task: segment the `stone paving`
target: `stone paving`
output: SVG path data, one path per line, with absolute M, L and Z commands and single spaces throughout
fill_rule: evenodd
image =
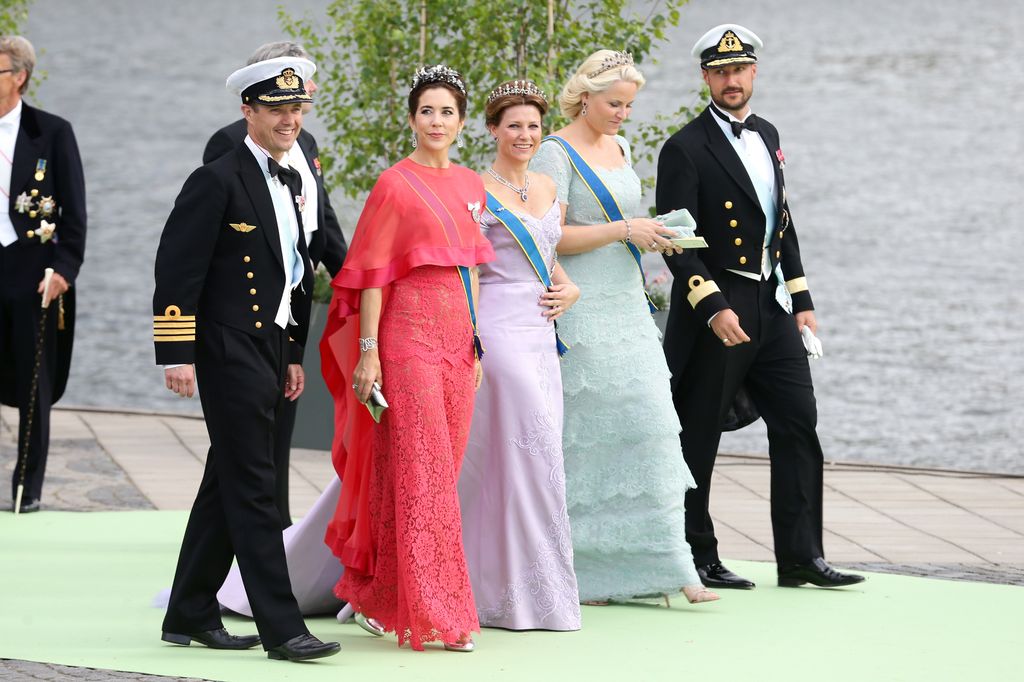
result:
M 825 544 L 829 560 L 842 567 L 916 576 L 1024 585 L 1024 477 L 829 462 L 825 469 Z M 43 499 L 43 509 L 90 511 L 138 509 L 189 509 L 197 489 L 209 443 L 203 421 L 195 417 L 58 408 L 52 415 L 52 440 Z M 732 559 L 773 561 L 769 506 L 769 465 L 766 457 L 722 454 L 716 466 L 712 511 L 722 554 Z M 328 451 L 292 448 L 290 486 L 292 515 L 299 516 L 310 507 L 334 475 Z M 0 679 L 167 680 L 171 678 L 0 659 Z M 17 413 L 6 408 L 0 414 L 0 471 L 6 480 L 13 472 Z M 8 486 L 0 485 L 0 510 L 12 507 Z

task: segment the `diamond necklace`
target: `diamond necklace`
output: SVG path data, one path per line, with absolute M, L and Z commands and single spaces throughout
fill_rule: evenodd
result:
M 530 179 L 528 174 L 524 174 L 525 180 L 524 185 L 520 188 L 515 185 L 497 173 L 493 168 L 489 168 L 488 172 L 496 181 L 515 192 L 518 193 L 523 202 L 527 202 L 527 195 L 530 184 Z

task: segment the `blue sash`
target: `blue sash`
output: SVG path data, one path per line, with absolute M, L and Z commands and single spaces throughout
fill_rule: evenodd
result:
M 498 221 L 504 225 L 523 251 L 526 257 L 546 289 L 551 287 L 551 281 L 547 266 L 532 235 L 518 217 L 489 192 L 486 192 L 486 199 L 487 209 Z M 562 342 L 558 336 L 556 326 L 556 349 L 561 358 L 570 348 Z
M 474 301 L 472 293 L 472 282 L 469 266 L 456 266 L 463 286 L 467 301 L 473 330 L 473 335 L 474 347 L 477 359 L 482 359 L 485 352 L 478 332 Z
M 569 158 L 570 162 L 577 174 L 593 195 L 598 202 L 608 222 L 612 222 L 625 219 L 614 197 L 604 184 L 596 173 L 565 139 L 552 135 L 545 137 L 543 141 L 552 140 L 558 143 Z M 658 310 L 651 300 L 646 289 L 646 280 L 641 263 L 641 252 L 637 246 L 626 240 L 621 240 L 633 257 L 640 272 L 649 308 L 652 314 Z

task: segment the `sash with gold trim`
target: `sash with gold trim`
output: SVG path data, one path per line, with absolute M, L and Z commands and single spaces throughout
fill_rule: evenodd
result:
M 518 216 L 504 206 L 501 201 L 489 192 L 486 192 L 486 203 L 488 211 L 506 228 L 520 247 L 539 279 L 546 289 L 550 288 L 552 284 L 549 272 L 533 236 L 522 222 Z M 559 356 L 563 356 L 570 348 L 562 342 L 557 333 L 557 322 L 556 325 L 556 348 Z
M 577 174 L 587 187 L 598 202 L 608 222 L 625 219 L 614 197 L 595 172 L 567 141 L 560 137 L 552 135 L 545 137 L 543 141 L 551 140 L 557 142 L 566 154 Z M 654 314 L 658 309 L 651 300 L 646 289 L 646 279 L 641 263 L 641 252 L 637 246 L 626 240 L 621 240 L 635 261 L 640 272 L 650 312 Z
M 406 179 L 417 195 L 430 209 L 440 222 L 450 244 L 458 245 L 461 241 L 459 238 L 457 225 L 447 208 L 428 186 L 414 172 L 397 166 L 393 168 Z M 458 265 L 456 266 L 465 294 L 473 332 L 474 349 L 478 360 L 484 356 L 484 349 L 478 332 L 475 307 L 472 291 L 472 281 L 469 267 Z

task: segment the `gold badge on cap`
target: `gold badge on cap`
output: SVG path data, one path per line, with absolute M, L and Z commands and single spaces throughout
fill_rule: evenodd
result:
M 38 159 L 35 173 L 33 178 L 37 181 L 41 181 L 44 180 L 46 171 L 47 163 L 46 159 Z
M 276 80 L 276 84 L 278 88 L 288 90 L 299 89 L 299 79 L 295 74 L 294 68 L 285 68 Z
M 744 49 L 740 40 L 733 31 L 729 30 L 724 34 L 719 43 L 717 50 L 719 53 L 734 52 L 742 52 Z

